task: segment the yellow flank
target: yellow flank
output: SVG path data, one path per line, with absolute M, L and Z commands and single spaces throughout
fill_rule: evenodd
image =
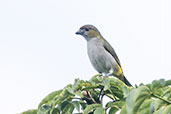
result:
M 122 69 L 119 65 L 116 65 L 116 71 L 115 75 L 120 79 L 122 79 L 123 74 Z

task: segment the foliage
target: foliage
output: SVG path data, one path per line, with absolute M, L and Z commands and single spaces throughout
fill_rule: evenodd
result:
M 114 114 L 120 110 L 120 114 L 170 114 L 171 112 L 171 80 L 166 81 L 163 79 L 158 80 L 154 80 L 151 84 L 144 85 L 142 84 L 133 88 L 134 87 L 129 87 L 127 86 L 121 81 L 115 78 L 111 77 L 102 77 L 97 75 L 93 77 L 88 81 L 87 81 L 76 79 L 75 80 L 74 84 L 70 84 L 65 87 L 64 89 L 53 92 L 46 96 L 41 102 L 36 110 L 31 110 L 21 113 L 24 114 L 79 114 Z M 107 97 L 110 99 L 108 102 L 104 101 L 103 97 Z

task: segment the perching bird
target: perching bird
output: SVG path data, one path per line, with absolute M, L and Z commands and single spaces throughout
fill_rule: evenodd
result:
M 86 39 L 87 43 L 87 49 L 89 58 L 92 64 L 96 71 L 97 71 L 103 75 L 104 76 L 110 76 L 112 75 L 118 78 L 123 81 L 126 85 L 131 86 L 132 86 L 126 78 L 123 73 L 120 62 L 117 55 L 116 54 L 114 50 L 111 46 L 103 37 L 96 27 L 95 27 L 92 25 L 83 25 L 76 33 L 77 35 L 81 35 Z

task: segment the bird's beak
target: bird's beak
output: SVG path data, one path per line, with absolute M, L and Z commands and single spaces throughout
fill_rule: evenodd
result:
M 83 30 L 79 30 L 74 34 L 81 35 L 85 32 Z

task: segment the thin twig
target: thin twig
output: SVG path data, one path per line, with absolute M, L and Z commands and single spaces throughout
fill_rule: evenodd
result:
M 87 91 L 88 96 L 90 97 L 93 102 L 97 104 L 97 103 L 94 99 L 90 93 L 90 92 Z
M 101 102 L 103 100 L 104 94 L 102 94 L 101 97 Z
M 82 98 L 72 98 L 75 99 L 82 100 Z
M 98 99 L 100 102 L 100 98 L 102 94 L 103 90 L 103 87 L 100 91 Z
M 101 76 L 103 75 L 101 74 L 96 74 L 98 75 L 94 75 L 94 77 Z
M 155 94 L 151 94 L 155 97 L 168 103 L 171 104 L 171 102 Z

